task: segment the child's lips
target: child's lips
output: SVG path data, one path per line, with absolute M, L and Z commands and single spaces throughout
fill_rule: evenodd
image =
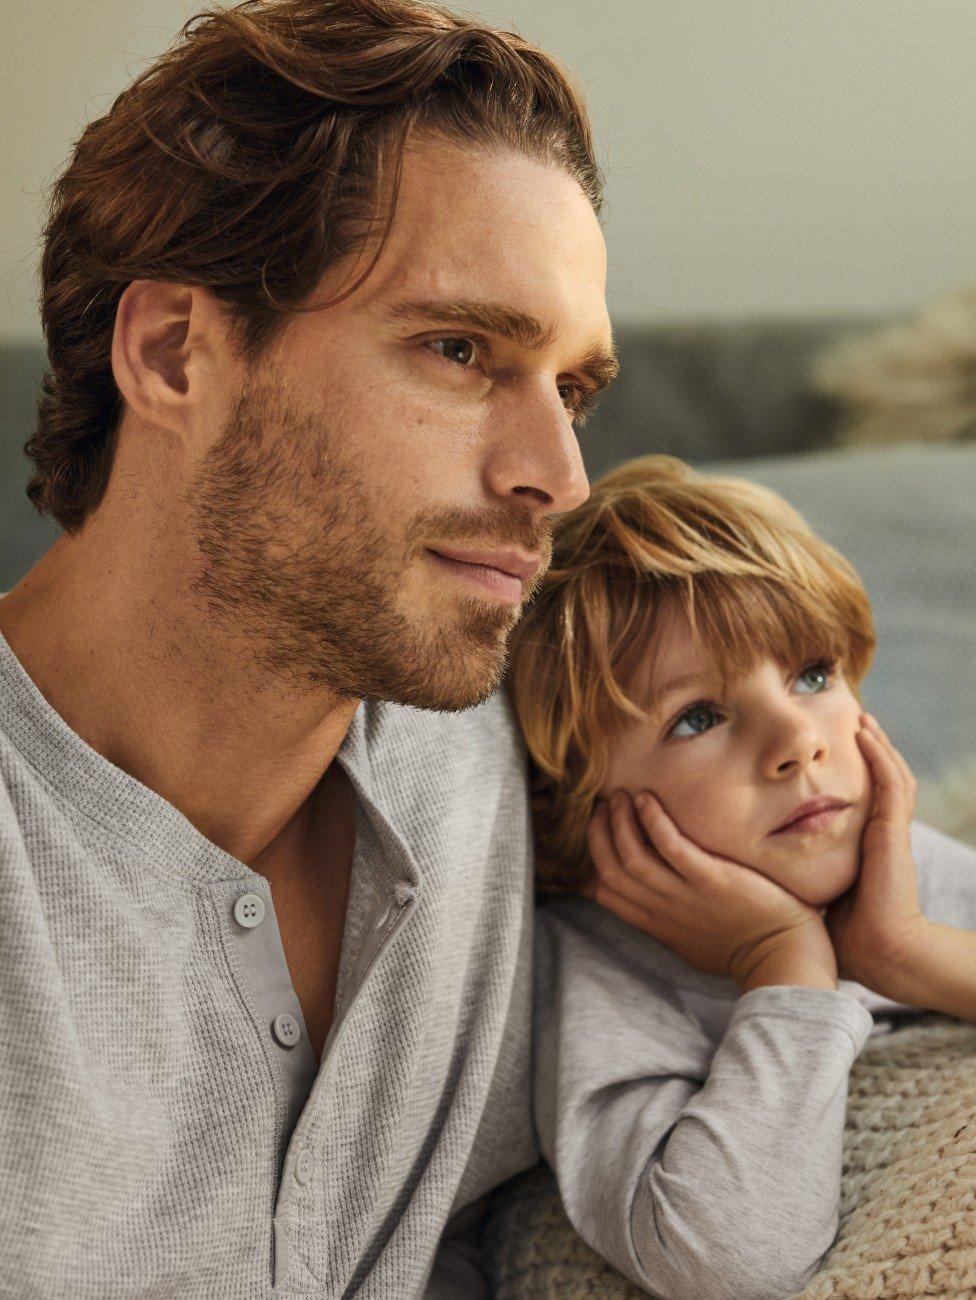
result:
M 804 815 L 779 828 L 772 833 L 777 835 L 788 834 L 810 833 L 818 831 L 832 824 L 837 817 L 852 806 L 848 804 L 837 804 Z

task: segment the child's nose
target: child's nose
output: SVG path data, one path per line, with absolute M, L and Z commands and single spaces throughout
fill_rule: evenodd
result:
M 825 759 L 827 754 L 827 745 L 824 736 L 816 727 L 805 721 L 801 724 L 785 727 L 770 745 L 766 761 L 767 775 L 780 776 L 803 770 Z

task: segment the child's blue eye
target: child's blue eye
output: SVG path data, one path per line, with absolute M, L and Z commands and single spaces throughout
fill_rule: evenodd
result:
M 703 715 L 711 715 L 712 719 L 718 716 L 708 701 L 703 700 L 697 702 L 684 711 L 667 734 L 670 735 L 698 735 L 710 730 L 711 726 L 698 727 L 694 726 L 692 720 L 699 718 Z M 690 732 L 681 733 L 677 730 L 684 722 L 689 722 Z
M 696 721 L 706 715 L 715 720 L 720 719 L 722 715 L 714 708 L 711 701 L 702 699 L 689 706 L 683 712 L 666 734 L 669 736 L 686 737 L 703 734 L 713 728 L 714 722 L 696 726 Z M 811 689 L 799 693 L 822 693 L 830 688 L 838 667 L 838 660 L 823 659 L 810 664 L 797 675 L 797 682 L 806 680 L 812 683 Z M 690 729 L 682 732 L 678 729 L 684 724 Z
M 832 679 L 836 671 L 836 661 L 822 660 L 809 665 L 798 676 L 797 681 L 814 677 L 820 679 L 822 684 L 815 686 L 811 693 L 821 693 L 829 688 Z

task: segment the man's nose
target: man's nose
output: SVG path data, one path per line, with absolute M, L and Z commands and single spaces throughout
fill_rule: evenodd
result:
M 531 511 L 536 518 L 571 511 L 587 499 L 590 489 L 577 434 L 568 411 L 554 386 L 551 391 L 537 390 L 527 399 L 513 400 L 506 409 L 503 423 L 492 438 L 485 461 L 486 486 L 492 496 Z

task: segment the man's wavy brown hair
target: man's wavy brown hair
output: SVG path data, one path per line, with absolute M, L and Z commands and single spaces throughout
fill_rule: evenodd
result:
M 697 642 L 712 656 L 724 687 L 768 656 L 794 671 L 821 658 L 836 661 L 855 697 L 874 657 L 875 633 L 870 603 L 861 579 L 849 561 L 813 532 L 800 513 L 772 490 L 739 478 L 702 475 L 674 456 L 650 455 L 626 463 L 597 481 L 587 502 L 561 520 L 555 534 L 551 567 L 511 637 L 508 687 L 530 756 L 539 887 L 545 892 L 576 889 L 590 872 L 586 826 L 607 773 L 611 741 L 630 723 L 647 719 L 656 701 L 635 688 L 653 653 L 660 618 L 671 607 L 685 612 Z
M 187 21 L 172 48 L 146 69 L 80 137 L 69 165 L 53 186 L 41 265 L 41 312 L 49 363 L 38 402 L 36 429 L 24 448 L 36 467 L 26 491 L 40 512 L 52 515 L 68 533 L 77 531 L 102 498 L 110 475 L 122 405 L 110 363 L 116 309 L 123 290 L 134 279 L 164 280 L 206 287 L 220 300 L 244 359 L 253 363 L 331 266 L 365 246 L 372 250 L 364 270 L 332 302 L 354 291 L 373 267 L 392 224 L 405 142 L 412 131 L 427 131 L 475 148 L 507 147 L 561 168 L 576 178 L 599 215 L 603 186 L 582 95 L 563 67 L 518 35 L 479 25 L 432 5 L 401 0 L 246 0 L 232 8 L 206 10 Z

